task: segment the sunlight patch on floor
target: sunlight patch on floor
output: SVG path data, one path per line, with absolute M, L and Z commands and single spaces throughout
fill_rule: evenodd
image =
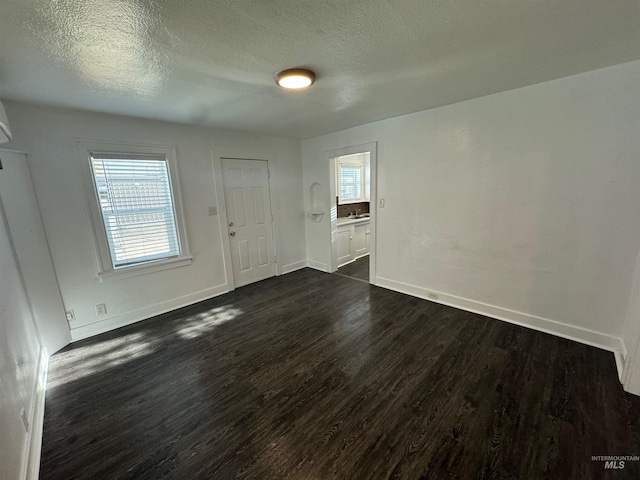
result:
M 155 352 L 160 343 L 182 339 L 187 340 L 197 338 L 211 331 L 217 327 L 234 319 L 243 313 L 240 309 L 228 305 L 210 309 L 188 317 L 182 321 L 177 329 L 167 337 L 155 337 L 144 332 L 137 332 L 106 340 L 57 354 L 52 361 L 56 366 L 50 370 L 56 374 L 49 375 L 47 389 L 52 389 L 65 384 L 103 372 L 111 368 L 115 368 L 147 356 Z
M 184 326 L 177 331 L 178 335 L 185 339 L 192 339 L 200 336 L 212 330 L 218 326 L 230 321 L 236 318 L 243 313 L 241 310 L 232 306 L 217 307 L 190 317 L 185 322 Z
M 47 389 L 51 389 L 64 384 L 99 373 L 107 369 L 115 367 L 150 354 L 154 351 L 152 342 L 145 340 L 143 333 L 134 333 L 106 341 L 102 343 L 81 348 L 62 353 L 60 358 L 54 360 L 57 365 L 55 369 L 56 373 L 48 377 Z

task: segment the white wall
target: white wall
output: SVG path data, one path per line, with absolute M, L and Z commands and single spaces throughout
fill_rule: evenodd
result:
M 640 253 L 636 259 L 635 270 L 631 290 L 631 297 L 627 309 L 625 321 L 623 325 L 622 336 L 627 352 L 623 362 L 624 370 L 622 380 L 626 390 L 640 396 Z
M 52 354 L 69 343 L 70 339 L 69 327 L 65 317 L 65 313 L 41 220 L 40 214 L 27 163 L 27 156 L 23 153 L 0 149 L 3 168 L 0 172 L 0 197 L 4 205 L 9 232 L 14 245 L 18 262 L 24 281 L 33 316 L 39 332 L 41 342 L 48 355 Z
M 353 128 L 302 142 L 304 186 L 318 181 L 328 191 L 329 171 L 326 151 L 369 142 L 378 142 L 378 198 L 386 199 L 386 208 L 378 209 L 377 246 L 377 284 L 421 296 L 436 291 L 441 301 L 624 353 L 624 323 L 640 241 L 640 127 L 640 61 L 638 61 Z M 329 265 L 329 218 L 319 223 L 306 222 L 309 265 Z M 626 349 L 636 343 L 625 338 Z
M 71 330 L 74 340 L 213 296 L 227 291 L 219 216 L 208 216 L 208 207 L 216 206 L 211 149 L 259 152 L 270 158 L 272 201 L 281 247 L 278 261 L 281 268 L 303 264 L 306 259 L 304 232 L 304 211 L 301 184 L 300 141 L 110 115 L 40 107 L 21 103 L 5 102 L 6 109 L 15 138 L 10 147 L 30 152 L 29 164 L 56 273 L 65 307 L 74 310 L 76 317 Z M 96 255 L 94 251 L 80 162 L 73 146 L 74 138 L 123 143 L 172 145 L 176 147 L 183 204 L 190 250 L 195 259 L 191 265 L 135 277 L 113 280 L 101 284 L 97 277 Z M 95 304 L 106 303 L 108 314 L 104 317 L 96 317 Z
M 29 449 L 29 436 L 24 429 L 20 416 L 23 408 L 29 418 L 29 422 L 33 424 L 33 413 L 38 383 L 39 360 L 41 356 L 41 347 L 24 288 L 11 245 L 5 220 L 4 209 L 0 201 L 0 431 L 0 478 L 9 480 L 23 478 L 26 472 Z

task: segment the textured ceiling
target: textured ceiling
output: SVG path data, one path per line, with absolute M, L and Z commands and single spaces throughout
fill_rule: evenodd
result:
M 365 123 L 469 99 L 640 58 L 640 0 L 136 0 L 3 0 L 0 9 L 0 97 L 83 109 L 198 124 L 296 138 L 307 138 Z M 302 92 L 283 92 L 274 85 L 273 76 L 278 70 L 301 66 L 316 70 L 318 80 L 312 89 Z

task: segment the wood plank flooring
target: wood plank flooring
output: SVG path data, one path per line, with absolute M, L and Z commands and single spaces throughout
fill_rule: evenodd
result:
M 591 455 L 640 455 L 640 398 L 624 393 L 617 379 L 612 353 L 345 278 L 306 269 L 241 288 L 235 292 L 73 345 L 52 357 L 46 402 L 41 480 L 106 479 L 559 479 L 640 478 L 640 462 L 627 462 L 623 470 L 604 470 L 604 462 L 591 462 Z
M 368 283 L 369 281 L 369 254 L 339 268 L 337 273 L 353 278 L 364 281 Z

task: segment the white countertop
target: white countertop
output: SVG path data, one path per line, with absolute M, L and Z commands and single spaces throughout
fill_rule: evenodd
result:
M 356 223 L 366 222 L 370 221 L 370 217 L 352 218 L 344 217 L 340 217 L 338 218 L 337 219 L 337 225 L 339 226 L 351 224 Z

